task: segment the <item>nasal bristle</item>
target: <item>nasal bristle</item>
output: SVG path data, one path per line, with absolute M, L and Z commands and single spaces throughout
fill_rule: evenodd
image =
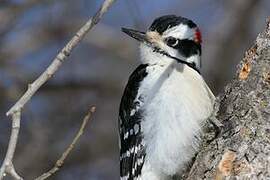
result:
M 200 28 L 196 28 L 195 33 L 195 42 L 201 44 L 202 42 L 202 38 L 201 33 L 199 29 Z

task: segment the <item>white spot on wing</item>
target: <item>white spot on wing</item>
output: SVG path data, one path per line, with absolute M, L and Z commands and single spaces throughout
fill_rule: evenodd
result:
M 137 109 L 132 109 L 130 113 L 130 116 L 133 116 L 135 114 L 136 110 Z
M 133 135 L 134 130 L 132 129 L 130 129 L 130 135 Z
M 138 134 L 139 130 L 139 126 L 140 125 L 136 124 L 134 126 L 135 135 Z
M 121 180 L 128 180 L 129 176 L 129 172 L 126 176 L 120 177 Z
M 127 131 L 124 135 L 124 140 L 128 138 L 129 134 L 129 131 Z

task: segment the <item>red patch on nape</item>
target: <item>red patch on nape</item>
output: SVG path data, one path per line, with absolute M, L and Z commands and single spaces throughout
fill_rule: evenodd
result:
M 199 44 L 203 43 L 202 42 L 202 38 L 201 33 L 198 27 L 197 29 L 196 27 L 195 32 L 195 37 L 194 41 Z

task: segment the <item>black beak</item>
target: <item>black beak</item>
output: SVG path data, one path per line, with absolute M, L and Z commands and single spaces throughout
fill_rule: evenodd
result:
M 122 28 L 122 31 L 133 38 L 139 41 L 140 42 L 148 44 L 152 44 L 148 41 L 146 34 L 146 33 L 135 30 L 124 28 Z

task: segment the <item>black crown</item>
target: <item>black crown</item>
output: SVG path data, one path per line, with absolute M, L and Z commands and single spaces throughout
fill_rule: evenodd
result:
M 193 21 L 186 18 L 180 16 L 170 15 L 164 15 L 166 16 L 162 16 L 154 20 L 154 21 L 150 27 L 149 30 L 152 31 L 156 31 L 161 34 L 168 29 L 178 25 L 180 24 L 184 24 L 191 28 L 194 28 L 198 26 L 193 22 Z

